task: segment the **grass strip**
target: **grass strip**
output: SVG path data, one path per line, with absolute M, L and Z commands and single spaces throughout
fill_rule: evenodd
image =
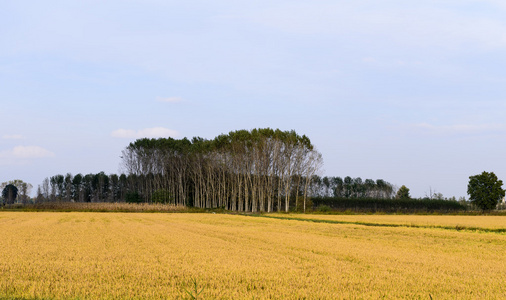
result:
M 454 226 L 434 225 L 401 224 L 392 224 L 378 223 L 355 221 L 324 220 L 319 219 L 301 218 L 294 217 L 272 216 L 257 214 L 243 214 L 246 216 L 250 216 L 268 218 L 284 220 L 289 220 L 310 222 L 317 223 L 340 224 L 360 225 L 364 226 L 377 227 L 395 227 L 414 228 L 435 229 L 439 229 L 459 231 L 469 231 L 487 233 L 491 233 L 506 234 L 506 228 L 485 228 L 464 226 L 458 225 Z

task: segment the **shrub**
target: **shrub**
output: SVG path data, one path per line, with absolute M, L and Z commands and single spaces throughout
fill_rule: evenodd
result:
M 172 196 L 169 192 L 169 191 L 163 189 L 159 189 L 154 192 L 151 199 L 153 203 L 162 203 L 167 204 L 165 203 L 170 203 L 174 202 L 174 198 Z
M 332 208 L 330 206 L 326 205 L 321 205 L 317 207 L 317 211 L 322 212 L 328 212 L 332 211 Z
M 140 203 L 144 201 L 142 199 L 138 192 L 128 192 L 130 193 L 126 193 L 125 197 L 125 201 L 128 203 Z

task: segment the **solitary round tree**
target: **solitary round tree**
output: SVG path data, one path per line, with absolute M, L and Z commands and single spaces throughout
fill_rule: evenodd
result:
M 406 200 L 411 198 L 409 192 L 409 188 L 408 188 L 404 185 L 402 185 L 397 192 L 396 197 L 396 199 Z
M 485 172 L 478 175 L 470 176 L 470 180 L 468 186 L 467 193 L 469 194 L 471 203 L 472 203 L 484 211 L 494 209 L 497 205 L 500 200 L 505 197 L 505 192 L 502 188 L 503 183 L 502 180 L 498 180 L 497 176 L 492 172 Z

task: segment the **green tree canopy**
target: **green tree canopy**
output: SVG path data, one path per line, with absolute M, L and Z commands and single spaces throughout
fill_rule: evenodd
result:
M 181 139 L 165 138 L 154 139 L 142 138 L 132 143 L 122 152 L 123 166 L 128 175 L 142 178 L 144 188 L 140 195 L 146 201 L 168 201 L 162 194 L 154 195 L 156 190 L 165 190 L 169 192 L 171 203 L 209 208 L 224 207 L 231 210 L 258 212 L 256 211 L 290 210 L 290 205 L 298 207 L 299 198 L 306 203 L 311 179 L 320 170 L 322 163 L 321 154 L 315 150 L 308 137 L 304 135 L 298 135 L 294 130 L 284 131 L 267 128 L 240 130 L 220 135 L 211 140 L 196 137 L 190 140 L 186 138 Z
M 402 185 L 397 192 L 396 197 L 396 199 L 410 199 L 411 197 L 409 193 L 409 188 L 408 188 L 404 185 Z
M 469 181 L 467 193 L 469 194 L 471 203 L 472 203 L 484 211 L 494 209 L 497 205 L 500 200 L 505 196 L 505 192 L 502 188 L 503 183 L 502 180 L 498 180 L 497 176 L 492 172 L 484 172 L 483 173 L 469 177 L 470 181 Z

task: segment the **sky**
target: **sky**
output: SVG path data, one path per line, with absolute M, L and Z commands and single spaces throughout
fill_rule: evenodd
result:
M 20 179 L 37 187 L 46 178 L 57 174 L 120 173 L 121 150 L 140 137 L 209 138 L 235 130 L 271 127 L 307 135 L 323 157 L 324 165 L 321 175 L 385 180 L 397 186 L 407 185 L 413 197 L 424 197 L 434 191 L 448 197 L 466 196 L 469 177 L 487 170 L 506 181 L 506 54 L 506 2 L 497 0 L 351 1 L 330 0 L 226 1 L 113 0 L 109 1 L 0 1 L 0 182 Z

